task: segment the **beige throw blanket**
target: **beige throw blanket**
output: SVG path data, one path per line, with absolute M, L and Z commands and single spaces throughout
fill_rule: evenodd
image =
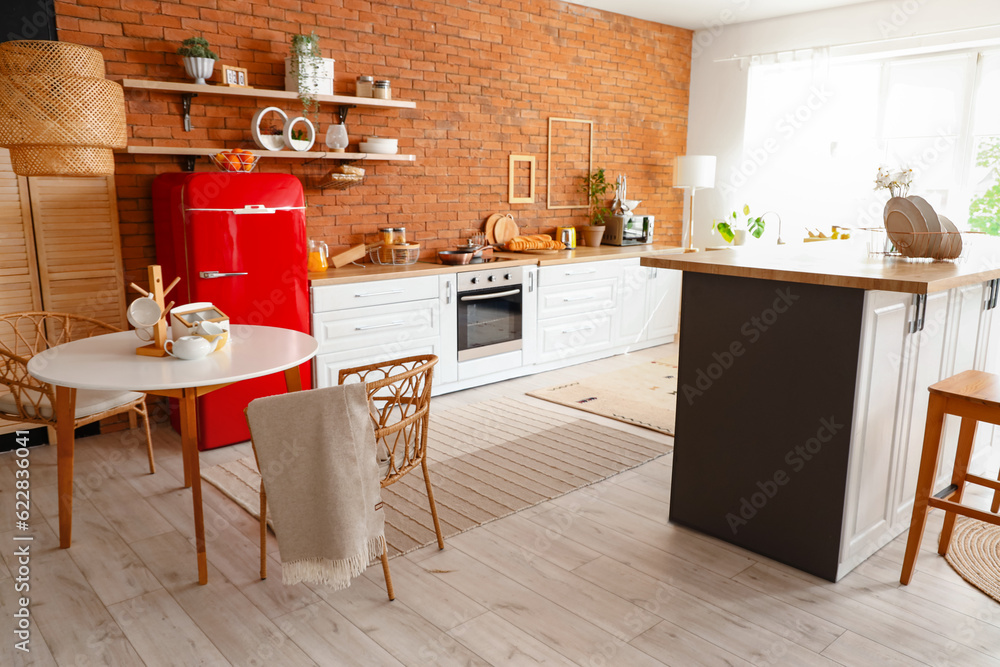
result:
M 381 502 L 375 439 L 364 384 L 352 384 L 259 398 L 251 402 L 246 411 L 283 563 L 283 581 L 287 586 L 300 582 L 319 583 L 338 589 L 346 588 L 385 549 L 384 512 L 375 508 Z

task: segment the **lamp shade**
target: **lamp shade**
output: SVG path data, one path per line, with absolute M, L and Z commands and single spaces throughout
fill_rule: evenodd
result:
M 715 183 L 716 156 L 698 155 L 689 155 L 687 156 L 676 156 L 674 175 L 674 187 L 707 188 L 713 188 Z
M 114 174 L 113 148 L 124 148 L 126 144 L 124 97 L 121 85 L 104 78 L 105 69 L 102 54 L 91 48 L 69 43 L 38 40 L 17 40 L 0 43 L 0 146 L 9 148 L 13 171 L 22 176 L 55 175 L 89 176 Z

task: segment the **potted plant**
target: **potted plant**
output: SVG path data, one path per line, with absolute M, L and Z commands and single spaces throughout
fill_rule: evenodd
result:
M 577 227 L 587 247 L 596 247 L 600 245 L 605 230 L 604 226 L 607 218 L 611 213 L 605 205 L 606 195 L 611 186 L 606 179 L 604 169 L 601 168 L 581 178 L 584 179 L 580 189 L 586 194 L 588 201 L 588 207 L 589 225 Z
M 294 86 L 306 114 L 315 117 L 318 106 L 315 97 L 321 94 L 333 94 L 332 84 L 334 73 L 333 68 L 334 60 L 322 58 L 318 36 L 313 32 L 308 35 L 301 34 L 292 36 L 290 57 L 286 60 L 286 90 Z
M 735 241 L 735 245 L 745 245 L 747 233 L 758 239 L 762 236 L 765 226 L 763 218 L 765 214 L 755 217 L 750 217 L 750 210 L 748 205 L 743 205 L 742 214 L 747 217 L 745 221 L 740 220 L 735 210 L 730 217 L 722 221 L 716 221 L 715 228 L 727 243 Z
M 208 78 L 212 76 L 215 61 L 220 57 L 210 49 L 207 40 L 202 37 L 191 37 L 182 41 L 182 46 L 178 49 L 177 53 L 182 56 L 186 72 L 190 77 L 194 78 L 197 84 L 206 84 Z

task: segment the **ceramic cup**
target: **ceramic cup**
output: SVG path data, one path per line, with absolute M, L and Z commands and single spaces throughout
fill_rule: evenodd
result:
M 194 329 L 194 335 L 201 337 L 208 341 L 212 346 L 212 352 L 217 351 L 222 349 L 228 341 L 228 332 L 219 323 L 203 321 L 198 324 Z
M 164 348 L 168 354 L 177 358 L 185 360 L 194 360 L 203 358 L 213 351 L 213 347 L 211 343 L 200 336 L 184 336 L 176 340 L 166 342 Z
M 163 312 L 158 303 L 152 297 L 141 297 L 134 300 L 127 308 L 127 319 L 136 329 L 152 327 L 157 324 L 162 316 Z

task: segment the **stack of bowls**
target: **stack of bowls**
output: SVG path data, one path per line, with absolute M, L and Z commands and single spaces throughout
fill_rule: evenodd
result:
M 374 136 L 367 136 L 364 141 L 359 143 L 359 150 L 364 153 L 387 154 L 396 154 L 398 151 L 398 139 L 385 138 Z

